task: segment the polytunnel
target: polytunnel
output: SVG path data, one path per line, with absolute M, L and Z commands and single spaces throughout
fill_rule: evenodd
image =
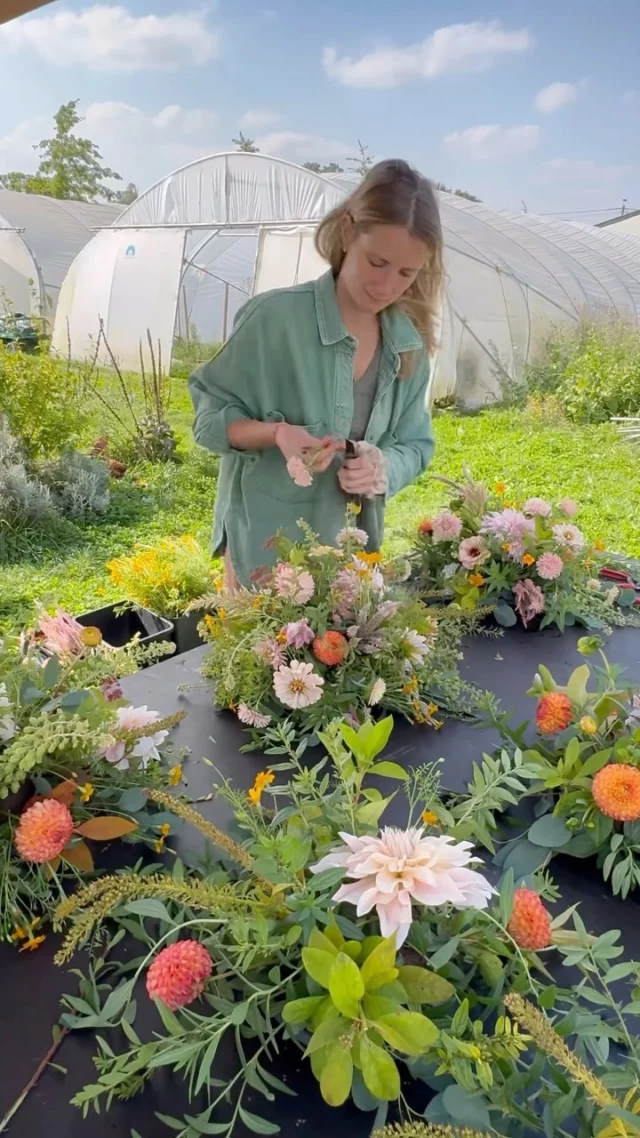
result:
M 60 288 L 69 268 L 80 251 L 93 237 L 97 227 L 110 224 L 121 211 L 122 206 L 54 199 L 39 195 L 14 192 L 0 188 L 0 311 L 21 312 L 53 323 Z
M 148 331 L 160 345 L 163 360 L 169 360 L 174 336 L 196 336 L 203 341 L 226 339 L 236 311 L 252 294 L 314 278 L 327 268 L 314 250 L 313 237 L 318 220 L 358 184 L 349 174 L 323 176 L 266 155 L 234 152 L 203 159 L 171 174 L 146 192 L 82 250 L 64 282 L 55 326 L 54 347 L 62 351 L 70 341 L 74 356 L 86 355 L 102 321 L 109 347 L 124 367 L 136 369 Z M 640 310 L 640 238 L 541 217 L 498 210 L 446 193 L 439 194 L 445 245 L 445 271 L 440 346 L 433 371 L 431 398 L 454 394 L 472 406 L 482 404 L 497 395 L 499 373 L 517 376 L 551 325 L 579 320 L 584 313 L 606 313 L 638 323 Z

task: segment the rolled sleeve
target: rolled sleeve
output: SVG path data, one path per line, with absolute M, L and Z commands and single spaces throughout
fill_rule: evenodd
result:
M 196 370 L 189 380 L 189 389 L 195 412 L 193 430 L 195 442 L 218 455 L 237 453 L 230 444 L 227 435 L 228 426 L 235 421 L 261 419 L 255 396 L 257 386 L 256 361 L 258 357 L 260 321 L 256 319 L 257 308 L 252 301 L 237 314 L 232 335 L 215 357 Z

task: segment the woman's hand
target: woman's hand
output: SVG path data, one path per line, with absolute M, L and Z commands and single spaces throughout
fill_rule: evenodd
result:
M 329 467 L 337 452 L 344 449 L 344 443 L 329 436 L 318 440 L 302 427 L 292 425 L 285 423 L 279 423 L 275 429 L 273 437 L 275 445 L 279 448 L 286 461 L 298 456 L 302 457 L 310 470 L 316 473 L 322 473 Z
M 357 453 L 356 457 L 346 460 L 338 472 L 338 481 L 343 491 L 350 496 L 358 496 L 370 498 L 387 492 L 388 484 L 385 461 L 381 451 L 376 447 L 367 443 L 356 443 Z

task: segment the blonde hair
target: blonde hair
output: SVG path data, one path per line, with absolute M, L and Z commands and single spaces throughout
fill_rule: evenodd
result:
M 386 160 L 373 167 L 361 183 L 347 199 L 325 217 L 316 231 L 315 240 L 316 249 L 329 263 L 335 275 L 339 275 L 345 255 L 343 245 L 342 224 L 346 215 L 351 217 L 356 234 L 366 232 L 376 225 L 393 225 L 405 227 L 411 236 L 423 241 L 429 251 L 429 256 L 413 282 L 396 304 L 411 318 L 422 338 L 428 353 L 433 353 L 437 345 L 440 296 L 443 274 L 443 239 L 437 197 L 431 182 L 402 160 Z M 404 360 L 400 373 L 404 377 L 411 368 L 413 352 Z

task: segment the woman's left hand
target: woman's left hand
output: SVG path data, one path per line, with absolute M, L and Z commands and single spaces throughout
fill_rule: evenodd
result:
M 376 477 L 376 467 L 370 454 L 346 460 L 338 472 L 338 481 L 343 491 L 350 495 L 366 496 L 372 493 Z

